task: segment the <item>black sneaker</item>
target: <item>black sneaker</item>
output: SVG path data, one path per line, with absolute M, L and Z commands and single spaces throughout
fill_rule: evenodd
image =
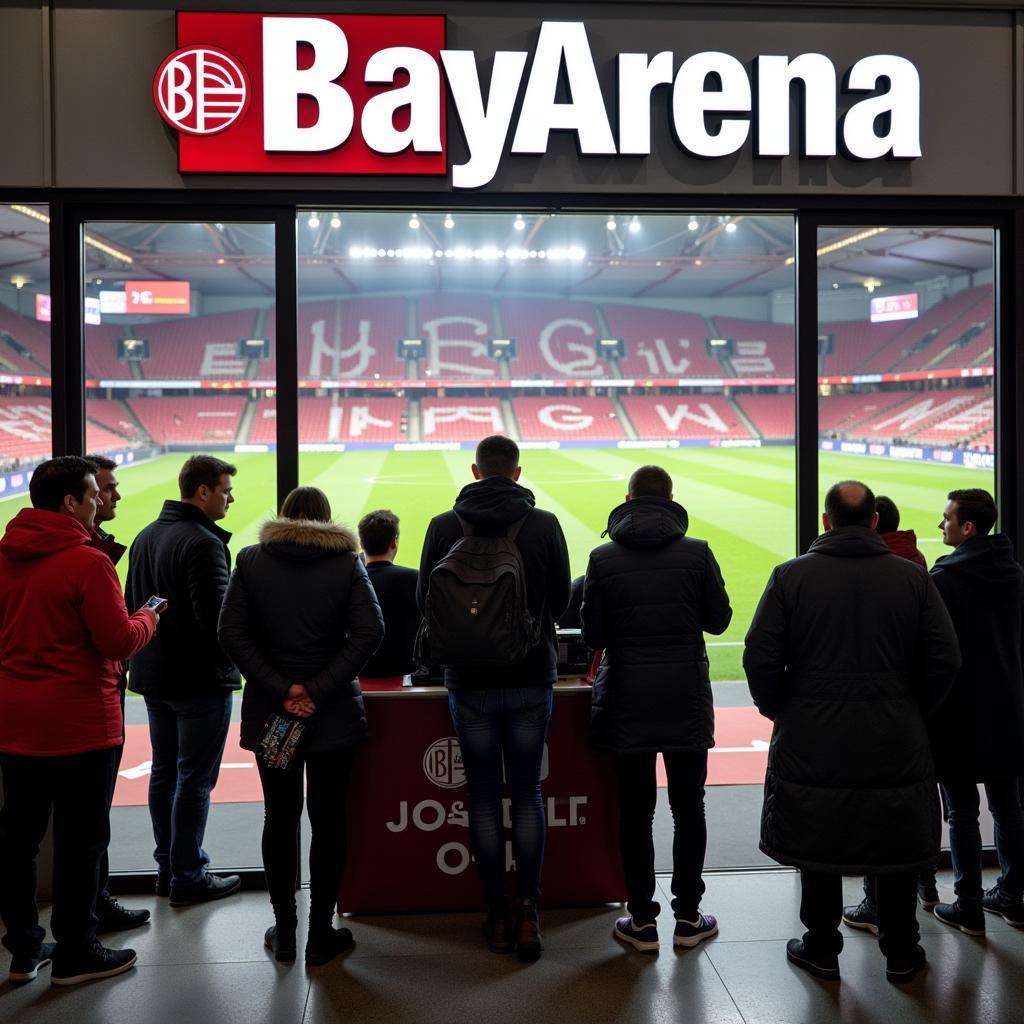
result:
M 939 903 L 934 907 L 932 912 L 938 920 L 971 936 L 984 937 L 985 933 L 985 925 L 984 914 L 980 909 L 973 913 L 962 908 L 958 901 L 951 903 Z
M 893 957 L 887 958 L 886 971 L 886 979 L 895 984 L 901 984 L 909 982 L 926 967 L 926 957 L 924 949 L 919 944 L 910 955 L 905 957 Z
M 217 876 L 207 873 L 202 882 L 196 885 L 171 887 L 169 903 L 171 907 L 181 907 L 218 900 L 231 895 L 239 890 L 241 886 L 241 878 L 236 875 Z
M 150 912 L 147 908 L 134 910 L 123 906 L 113 897 L 108 894 L 98 896 L 95 913 L 98 919 L 97 932 L 106 932 L 126 930 L 141 926 L 150 920 Z
M 863 899 L 859 905 L 844 908 L 842 917 L 842 921 L 850 927 L 867 931 L 876 936 L 879 934 L 877 908 L 869 899 Z
M 917 896 L 919 905 L 926 911 L 933 911 L 935 907 L 940 902 L 940 898 L 936 885 L 917 886 Z
M 1016 928 L 1024 928 L 1024 901 L 1020 898 L 1014 899 L 1001 893 L 997 885 L 985 892 L 982 901 L 982 907 L 984 911 L 1000 916 L 1007 923 Z
M 31 955 L 16 955 L 12 957 L 8 978 L 12 984 L 23 984 L 36 979 L 39 969 L 51 964 L 55 943 L 42 943 L 39 949 Z
M 838 953 L 809 952 L 802 940 L 794 938 L 788 941 L 786 953 L 789 962 L 822 980 L 836 981 L 840 979 Z
M 110 949 L 103 946 L 97 941 L 92 946 L 81 952 L 70 956 L 61 955 L 59 947 L 53 961 L 51 976 L 51 984 L 55 986 L 73 986 L 84 982 L 116 976 L 129 970 L 135 965 L 138 958 L 134 949 Z
M 279 928 L 275 925 L 268 928 L 265 933 L 264 942 L 265 947 L 273 952 L 276 961 L 282 963 L 293 963 L 297 958 L 296 931 L 294 927 L 289 929 Z
M 324 932 L 310 932 L 308 936 L 305 951 L 305 962 L 307 966 L 323 966 L 342 953 L 350 949 L 354 944 L 352 933 L 348 928 L 337 929 L 331 928 Z

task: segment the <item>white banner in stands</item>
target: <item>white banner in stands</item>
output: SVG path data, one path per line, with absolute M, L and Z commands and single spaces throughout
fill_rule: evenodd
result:
M 561 431 L 576 431 L 588 429 L 594 422 L 594 416 L 584 413 L 579 406 L 568 404 L 552 404 L 540 408 L 537 414 L 538 422 L 551 429 Z
M 706 402 L 695 402 L 691 404 L 685 403 L 677 403 L 670 413 L 666 405 L 660 403 L 656 404 L 655 409 L 666 428 L 673 433 L 678 432 L 683 421 L 688 420 L 723 434 L 729 432 L 729 427 L 711 405 Z

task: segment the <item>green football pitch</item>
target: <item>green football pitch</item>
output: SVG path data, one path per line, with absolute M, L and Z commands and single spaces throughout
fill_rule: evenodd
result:
M 567 538 L 574 576 L 585 571 L 589 551 L 598 544 L 610 510 L 622 500 L 630 472 L 645 461 L 658 462 L 673 475 L 676 499 L 689 510 L 691 535 L 708 539 L 720 563 L 734 609 L 733 623 L 722 637 L 708 637 L 713 679 L 741 679 L 741 642 L 772 566 L 795 555 L 794 494 L 794 449 L 778 448 L 721 450 L 704 448 L 649 451 L 595 449 L 524 451 L 522 482 L 534 492 L 539 506 L 557 513 Z M 402 520 L 398 562 L 416 567 L 426 526 L 432 516 L 450 507 L 460 487 L 471 480 L 472 452 L 358 452 L 338 454 L 302 453 L 299 478 L 326 491 L 337 518 L 353 526 L 368 509 L 391 508 Z M 823 487 L 838 479 L 857 477 L 895 500 L 902 512 L 902 527 L 916 529 L 929 564 L 943 552 L 937 527 L 947 491 L 960 487 L 993 487 L 993 474 L 953 467 L 912 464 L 862 456 L 821 454 L 820 477 Z M 177 496 L 175 480 L 183 455 L 169 455 L 119 471 L 122 499 L 112 531 L 125 544 L 158 513 L 164 498 Z M 226 455 L 239 467 L 234 488 L 237 500 L 221 525 L 233 533 L 232 551 L 256 541 L 260 522 L 273 513 L 276 489 L 273 454 Z M 0 528 L 29 500 L 24 496 L 0 502 Z

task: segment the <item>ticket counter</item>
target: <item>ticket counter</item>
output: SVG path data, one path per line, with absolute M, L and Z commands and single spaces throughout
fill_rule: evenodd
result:
M 338 904 L 340 912 L 387 912 L 468 909 L 481 905 L 480 886 L 469 839 L 465 774 L 443 686 L 365 692 L 364 696 L 372 741 L 357 758 L 349 799 L 349 854 Z M 541 889 L 545 906 L 599 904 L 625 900 L 617 833 L 617 794 L 610 759 L 588 748 L 591 688 L 578 681 L 555 685 L 552 719 L 541 771 L 548 831 Z M 506 798 L 507 862 L 509 872 L 515 872 L 508 803 Z

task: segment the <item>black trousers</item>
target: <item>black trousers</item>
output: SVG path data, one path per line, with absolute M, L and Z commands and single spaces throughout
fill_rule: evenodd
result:
M 111 750 L 114 755 L 114 764 L 110 779 L 107 804 L 108 818 L 111 810 L 119 771 L 124 751 L 124 743 Z M 109 896 L 108 886 L 109 880 L 109 843 L 104 849 L 100 863 L 98 885 L 98 897 L 104 898 Z
M 661 908 L 654 898 L 656 888 L 654 862 L 653 821 L 657 798 L 656 753 L 639 753 L 613 756 L 619 791 L 620 813 L 620 846 L 628 898 L 627 909 L 639 925 L 654 923 Z M 674 823 L 673 847 L 672 908 L 676 917 L 695 921 L 705 888 L 702 877 L 707 840 L 704 799 L 708 751 L 693 752 L 671 752 L 663 754 L 668 782 L 668 795 Z
M 909 956 L 918 943 L 920 936 L 916 915 L 917 899 L 917 872 L 875 875 L 880 949 L 888 959 Z M 843 907 L 842 876 L 802 870 L 800 918 L 808 930 L 802 938 L 808 950 L 813 952 L 838 953 L 843 949 L 843 937 L 839 929 Z
M 307 754 L 304 759 L 306 798 L 311 829 L 310 860 L 310 930 L 325 930 L 331 926 L 347 853 L 347 797 L 354 756 L 352 749 Z M 262 840 L 262 851 L 267 884 L 277 923 L 281 927 L 293 926 L 296 918 L 295 890 L 298 871 L 299 829 L 303 806 L 303 762 L 296 763 L 288 770 L 268 769 L 257 761 L 264 797 L 265 816 Z
M 4 806 L 0 812 L 0 914 L 7 932 L 2 942 L 14 955 L 29 955 L 38 950 L 46 932 L 39 926 L 36 902 L 37 871 L 36 858 L 53 810 L 54 835 L 53 909 L 50 928 L 62 952 L 72 955 L 94 942 L 97 922 L 95 912 L 100 863 L 110 838 L 108 798 L 115 772 L 115 750 L 107 749 L 60 757 L 30 757 L 0 753 L 0 769 L 3 775 Z

